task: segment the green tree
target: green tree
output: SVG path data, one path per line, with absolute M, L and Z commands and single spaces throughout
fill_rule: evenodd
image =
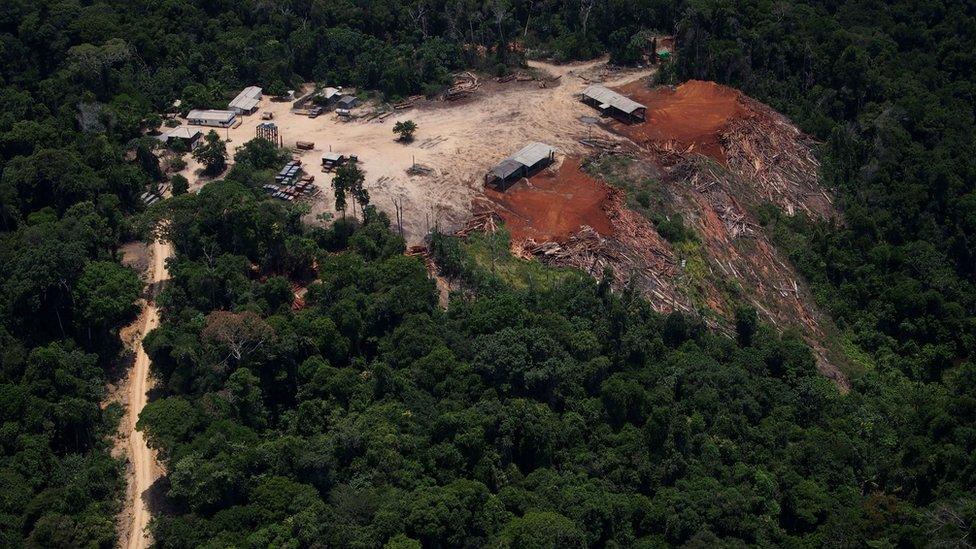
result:
M 86 265 L 73 291 L 77 309 L 83 322 L 87 325 L 89 340 L 92 336 L 92 329 L 101 330 L 115 326 L 132 317 L 137 310 L 136 301 L 139 296 L 142 285 L 136 273 L 130 269 L 109 261 L 96 261 Z
M 234 158 L 236 164 L 247 164 L 256 169 L 276 169 L 288 159 L 289 155 L 285 150 L 279 148 L 273 143 L 267 140 L 259 138 L 255 138 L 247 142 L 235 153 Z
M 346 198 L 347 194 L 352 196 L 354 203 L 359 203 L 361 208 L 365 208 L 369 202 L 369 196 L 368 192 L 364 187 L 365 175 L 356 162 L 348 162 L 338 168 L 332 182 L 336 198 L 336 209 L 345 212 Z
M 393 127 L 393 133 L 398 134 L 398 140 L 404 142 L 409 142 L 413 141 L 417 127 L 416 123 L 411 120 L 404 121 L 397 121 Z
M 176 174 L 171 177 L 170 181 L 171 185 L 172 193 L 175 197 L 176 196 L 188 193 L 189 188 L 189 183 L 186 177 L 180 174 Z
M 532 549 L 548 549 L 582 547 L 586 546 L 583 534 L 579 527 L 572 521 L 564 516 L 554 512 L 530 512 L 521 517 L 513 519 L 505 526 L 501 534 L 501 546 L 506 547 Z
M 226 166 L 227 153 L 225 144 L 214 130 L 210 130 L 204 138 L 204 143 L 195 149 L 192 154 L 195 159 L 202 163 L 205 167 L 205 173 L 212 176 L 220 174 L 225 170 Z
M 159 129 L 162 124 L 162 119 L 157 113 L 153 113 L 146 117 L 144 121 L 144 125 L 147 131 L 151 135 L 159 135 Z

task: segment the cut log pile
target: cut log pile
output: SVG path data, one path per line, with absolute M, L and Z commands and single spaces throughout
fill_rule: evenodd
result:
M 492 211 L 483 211 L 474 214 L 472 218 L 467 221 L 463 226 L 453 234 L 458 237 L 464 238 L 475 232 L 482 232 L 488 234 L 496 233 L 498 229 L 498 217 L 496 213 Z
M 394 110 L 401 110 L 408 109 L 413 107 L 417 101 L 420 101 L 424 97 L 421 95 L 414 95 L 401 102 L 394 104 L 393 107 Z
M 465 98 L 480 88 L 479 78 L 469 71 L 466 71 L 455 75 L 454 84 L 445 92 L 444 96 L 445 100 L 452 101 Z
M 550 84 L 557 83 L 562 76 L 561 74 L 547 79 L 540 79 L 538 84 L 540 88 L 548 88 Z

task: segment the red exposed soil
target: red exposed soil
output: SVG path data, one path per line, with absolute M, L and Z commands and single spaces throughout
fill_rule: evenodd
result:
M 654 143 L 679 152 L 698 152 L 725 164 L 726 159 L 721 140 L 721 135 L 733 119 L 747 115 L 747 111 L 739 100 L 740 94 L 736 90 L 711 82 L 692 80 L 673 90 L 664 86 L 651 90 L 643 82 L 637 81 L 621 87 L 619 92 L 647 106 L 647 118 L 645 123 L 632 125 L 617 124 L 615 129 L 640 145 Z
M 612 192 L 609 186 L 581 172 L 578 159 L 566 158 L 555 173 L 546 170 L 514 185 L 503 193 L 485 188 L 485 194 L 495 205 L 495 210 L 503 219 L 512 236 L 513 241 L 532 239 L 539 242 L 548 241 L 563 242 L 584 226 L 589 226 L 602 236 L 612 236 L 613 229 L 605 207 Z

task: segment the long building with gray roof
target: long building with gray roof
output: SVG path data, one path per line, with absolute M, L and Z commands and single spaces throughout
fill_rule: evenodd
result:
M 506 188 L 514 181 L 548 165 L 554 160 L 555 149 L 547 144 L 534 142 L 527 145 L 512 155 L 503 160 L 486 174 L 485 179 L 486 185 L 492 185 L 502 190 Z
M 238 114 L 249 114 L 254 112 L 260 102 L 262 95 L 262 88 L 255 86 L 250 86 L 241 91 L 229 104 L 229 109 Z
M 581 93 L 582 101 L 599 109 L 606 115 L 613 115 L 630 119 L 644 120 L 646 116 L 646 106 L 601 85 L 590 85 Z

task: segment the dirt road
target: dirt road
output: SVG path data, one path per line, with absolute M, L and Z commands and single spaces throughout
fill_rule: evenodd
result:
M 153 452 L 146 444 L 143 434 L 136 429 L 136 422 L 147 401 L 147 393 L 150 387 L 149 369 L 150 361 L 142 346 L 142 337 L 159 325 L 159 316 L 155 301 L 155 295 L 159 283 L 170 278 L 164 263 L 173 253 L 172 246 L 168 243 L 154 242 L 151 247 L 152 259 L 148 273 L 148 294 L 146 303 L 138 321 L 141 325 L 135 344 L 136 358 L 128 379 L 126 430 L 129 460 L 132 465 L 126 507 L 131 516 L 128 527 L 121 538 L 122 544 L 129 549 L 141 549 L 150 545 L 151 540 L 146 529 L 150 515 L 144 495 L 162 474 L 162 469 Z

